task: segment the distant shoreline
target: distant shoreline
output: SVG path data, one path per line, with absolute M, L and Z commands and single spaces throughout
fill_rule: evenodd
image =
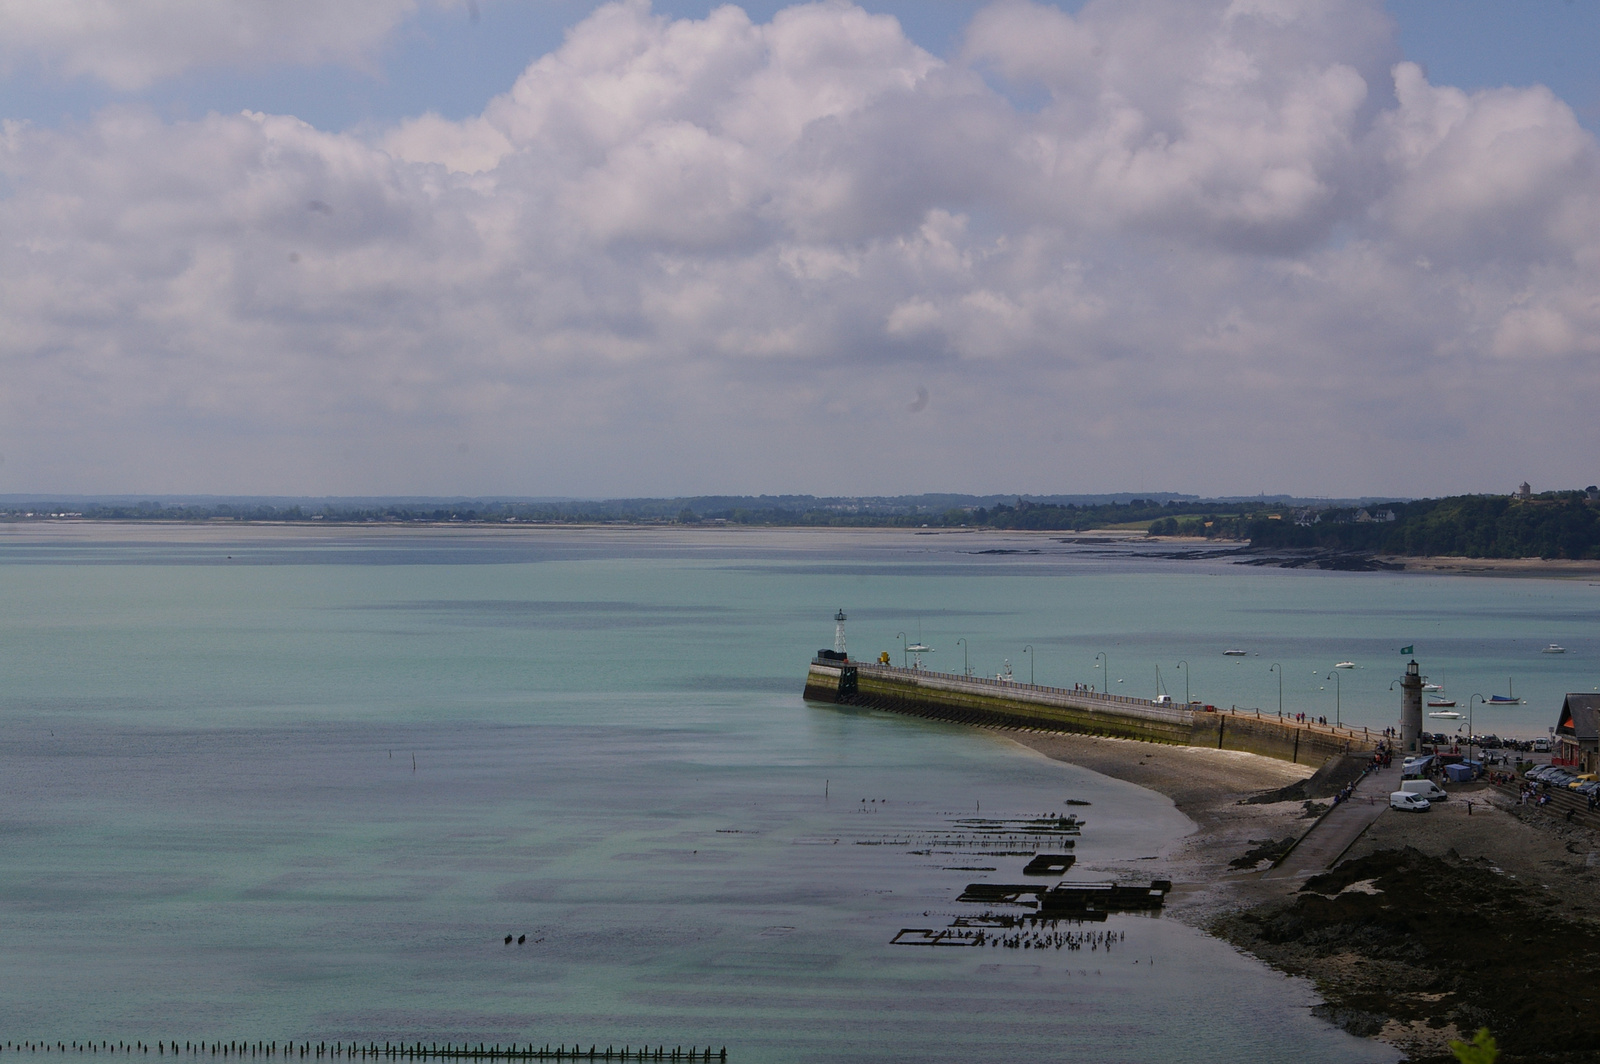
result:
M 1248 541 L 1176 536 L 1151 536 L 1119 528 L 1080 531 L 995 529 L 986 527 L 934 528 L 870 525 L 748 525 L 728 523 L 614 522 L 285 520 L 206 518 L 193 520 L 120 518 L 45 518 L 0 520 L 0 530 L 11 533 L 27 529 L 123 527 L 145 530 L 246 529 L 270 530 L 364 529 L 393 531 L 450 529 L 483 532 L 561 531 L 751 533 L 867 533 L 913 535 L 972 535 L 1040 539 L 1062 542 L 1102 541 L 1108 544 L 1155 543 L 1193 551 L 1193 557 L 1171 556 L 1171 560 L 1235 560 L 1237 564 L 1344 571 L 1388 571 L 1427 574 L 1600 581 L 1600 561 L 1530 558 L 1472 558 L 1460 556 L 1414 556 L 1324 551 L 1250 551 Z

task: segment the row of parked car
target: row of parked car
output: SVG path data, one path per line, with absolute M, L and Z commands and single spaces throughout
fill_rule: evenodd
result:
M 1552 789 L 1568 789 L 1585 796 L 1592 794 L 1600 794 L 1600 778 L 1595 773 L 1579 774 L 1559 766 L 1548 765 L 1532 769 L 1525 773 L 1525 780 L 1545 784 Z
M 1502 749 L 1512 751 L 1549 753 L 1551 744 L 1547 738 L 1529 740 L 1521 740 L 1513 738 L 1502 738 L 1493 734 L 1471 736 L 1470 743 L 1486 750 Z M 1422 733 L 1419 738 L 1425 743 L 1440 746 L 1458 744 L 1462 746 L 1468 745 L 1469 739 L 1458 735 L 1446 733 Z

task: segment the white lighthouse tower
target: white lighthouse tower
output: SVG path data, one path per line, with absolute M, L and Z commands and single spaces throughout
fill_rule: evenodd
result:
M 834 650 L 842 659 L 847 655 L 844 623 L 847 618 L 842 608 L 835 614 L 836 628 Z

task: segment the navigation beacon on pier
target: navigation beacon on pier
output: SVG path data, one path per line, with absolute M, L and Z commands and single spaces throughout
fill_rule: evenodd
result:
M 847 659 L 845 631 L 844 625 L 847 617 L 841 607 L 835 615 L 836 627 L 834 650 L 841 660 Z

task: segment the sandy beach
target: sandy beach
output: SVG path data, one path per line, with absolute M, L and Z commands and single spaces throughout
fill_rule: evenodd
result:
M 1600 561 L 1528 558 L 1514 559 L 1490 559 L 1444 556 L 1432 557 L 1379 556 L 1380 562 L 1401 564 L 1407 572 L 1422 572 L 1446 575 L 1518 577 L 1549 579 L 1580 579 L 1600 581 Z
M 1259 845 L 1299 837 L 1310 825 L 1305 801 L 1243 804 L 1246 799 L 1311 777 L 1313 768 L 1241 752 L 1154 744 L 1130 740 L 1058 733 L 1026 732 L 1012 736 L 1020 743 L 1054 759 L 1078 765 L 1165 795 L 1197 828 L 1161 855 L 1161 871 L 1175 882 L 1168 900 L 1168 912 L 1198 927 L 1241 905 L 1240 889 L 1254 887 L 1256 869 L 1266 864 L 1246 859 Z M 1084 865 L 1085 869 L 1119 875 L 1150 876 L 1152 868 Z

